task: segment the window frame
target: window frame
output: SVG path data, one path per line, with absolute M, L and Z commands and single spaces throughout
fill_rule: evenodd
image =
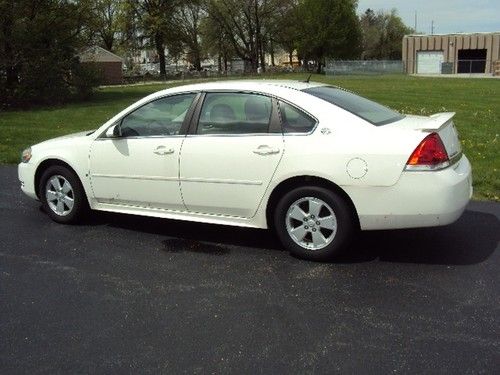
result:
M 188 91 L 184 92 L 181 92 L 164 95 L 153 99 L 144 103 L 139 106 L 128 111 L 116 121 L 105 129 L 96 139 L 111 139 L 115 140 L 120 139 L 131 139 L 154 138 L 166 138 L 185 137 L 193 116 L 194 112 L 197 107 L 201 92 L 197 91 Z M 175 97 L 176 96 L 191 95 L 194 94 L 193 99 L 187 111 L 184 119 L 179 130 L 179 134 L 173 135 L 155 135 L 121 136 L 121 127 L 124 119 L 131 114 L 147 105 L 159 100 Z M 106 136 L 107 129 L 117 125 L 120 129 L 120 135 L 115 137 L 110 138 Z
M 306 136 L 310 135 L 315 132 L 316 128 L 318 127 L 319 121 L 316 117 L 309 112 L 300 107 L 295 104 L 291 103 L 290 101 L 279 98 L 277 101 L 282 132 L 284 136 Z M 284 125 L 284 118 L 286 118 L 286 114 L 283 113 L 279 104 L 280 101 L 292 107 L 298 111 L 304 114 L 313 120 L 314 120 L 314 124 L 312 128 L 309 132 L 285 132 Z
M 192 136 L 203 137 L 236 137 L 259 136 L 264 136 L 283 135 L 282 131 L 281 120 L 278 107 L 277 99 L 272 95 L 256 91 L 248 90 L 230 90 L 218 89 L 216 90 L 206 90 L 202 91 L 193 114 L 187 134 L 187 136 L 194 137 Z M 230 134 L 197 134 L 202 109 L 208 94 L 247 94 L 263 96 L 271 99 L 271 113 L 267 132 L 263 133 L 252 133 Z

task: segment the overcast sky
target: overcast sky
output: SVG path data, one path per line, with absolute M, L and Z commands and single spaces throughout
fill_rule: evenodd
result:
M 403 20 L 409 27 L 414 27 L 415 19 L 415 10 L 417 13 L 417 31 L 429 34 L 431 33 L 431 21 L 434 20 L 434 33 L 475 32 L 483 32 L 500 31 L 500 0 L 494 0 L 397 0 L 359 0 L 358 13 L 364 13 L 368 7 L 376 11 L 380 9 L 389 10 L 395 7 Z

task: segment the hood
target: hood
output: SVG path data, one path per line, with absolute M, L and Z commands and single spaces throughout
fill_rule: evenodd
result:
M 80 132 L 66 135 L 54 138 L 47 140 L 35 145 L 36 146 L 47 145 L 45 144 L 63 141 L 72 140 L 83 138 L 86 138 L 87 136 L 91 131 L 82 131 L 84 132 Z
M 65 139 L 78 138 L 86 136 L 92 131 L 88 130 L 87 131 L 79 132 L 57 137 L 50 140 L 61 140 Z

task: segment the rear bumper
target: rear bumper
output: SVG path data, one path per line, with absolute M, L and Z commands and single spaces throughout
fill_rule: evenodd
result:
M 348 192 L 358 210 L 361 229 L 366 230 L 394 229 L 403 228 L 440 226 L 452 223 L 462 215 L 472 195 L 472 179 L 470 163 L 464 155 L 457 163 L 441 171 L 417 172 L 403 172 L 401 178 L 394 186 L 373 188 L 373 193 L 356 189 Z
M 21 189 L 25 194 L 34 199 L 38 199 L 35 189 L 34 182 L 35 170 L 35 166 L 29 163 L 20 163 L 18 166 L 18 177 L 21 184 Z

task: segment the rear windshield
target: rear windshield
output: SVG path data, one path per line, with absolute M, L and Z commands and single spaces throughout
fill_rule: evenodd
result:
M 305 92 L 322 99 L 346 110 L 368 121 L 374 125 L 378 126 L 394 122 L 402 119 L 404 116 L 397 112 L 384 106 L 372 101 L 341 89 L 329 86 L 320 86 L 303 90 Z

